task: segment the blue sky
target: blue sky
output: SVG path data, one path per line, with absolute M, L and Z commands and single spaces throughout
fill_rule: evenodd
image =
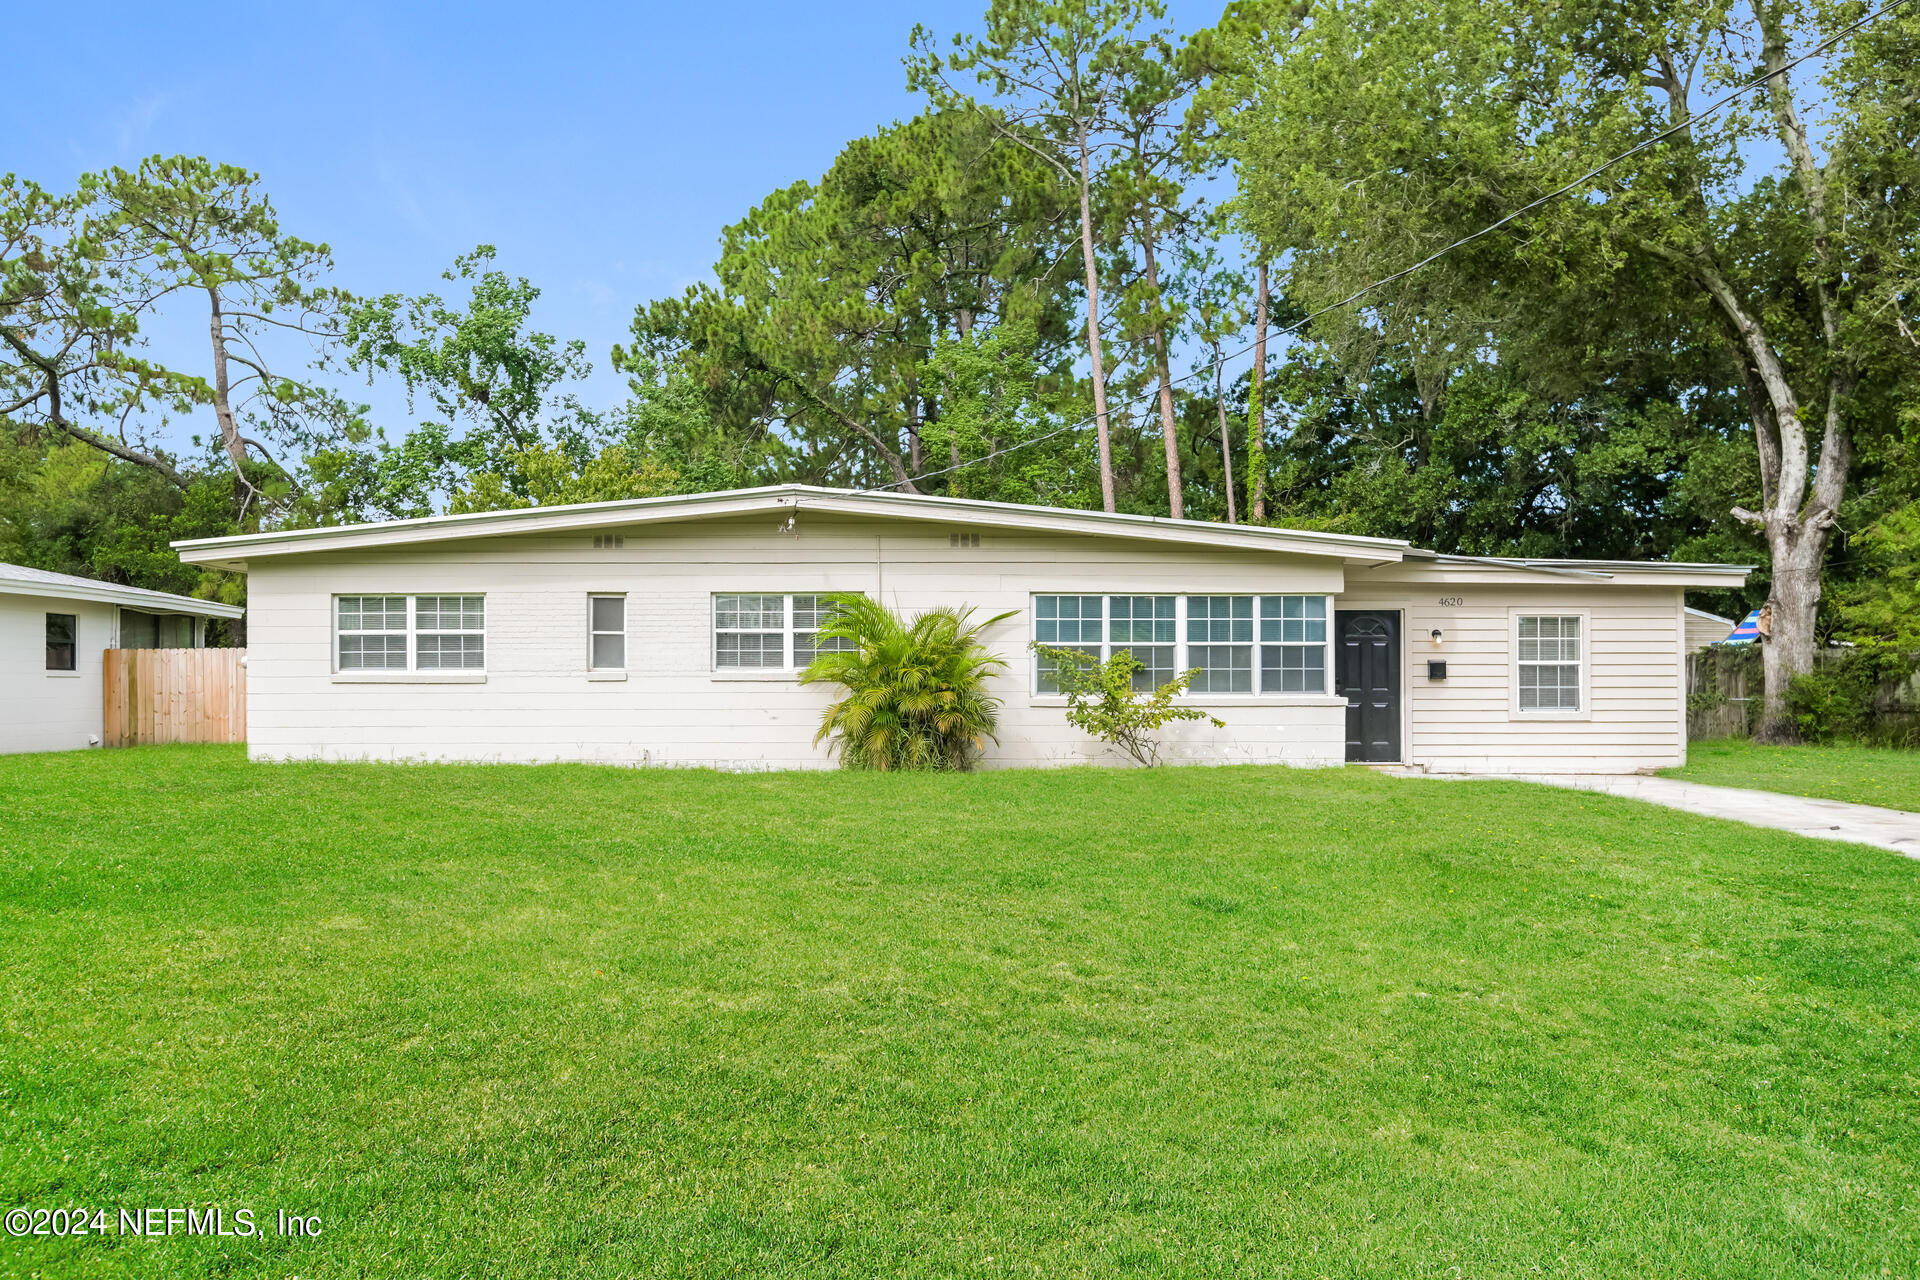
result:
M 53 5 L 19 5 L 8 19 L 11 125 L 1 167 L 63 189 L 81 172 L 160 153 L 193 153 L 259 170 L 289 232 L 333 245 L 342 286 L 364 292 L 431 290 L 454 256 L 484 241 L 499 246 L 501 267 L 544 289 L 539 322 L 555 334 L 585 339 L 597 366 L 595 399 L 618 398 L 604 361 L 638 302 L 677 291 L 708 273 L 720 228 L 776 187 L 823 172 L 846 141 L 919 110 L 900 63 L 916 20 L 944 35 L 976 26 L 986 0 L 917 0 L 909 5 L 846 0 L 830 5 L 778 3 L 570 6 L 260 5 L 246 11 L 200 4 L 90 6 L 76 42 L 73 11 Z M 180 316 L 155 336 L 163 356 L 205 318 Z M 1217 3 L 1172 5 L 1184 30 L 1213 20 Z M 403 408 L 388 391 L 370 394 L 390 429 Z

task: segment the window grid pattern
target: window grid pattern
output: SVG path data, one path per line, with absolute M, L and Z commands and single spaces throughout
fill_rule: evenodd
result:
M 817 636 L 817 630 L 832 612 L 831 602 L 826 595 L 793 595 L 792 600 L 793 620 L 792 624 L 793 666 L 797 669 L 807 667 L 819 652 L 835 652 L 850 651 L 853 646 L 846 639 L 831 637 L 823 641 Z
M 1110 598 L 1109 655 L 1122 652 L 1130 653 L 1141 666 L 1134 673 L 1132 687 L 1135 692 L 1150 692 L 1175 677 L 1177 648 L 1176 598 L 1171 596 L 1117 596 Z
M 1243 694 L 1253 692 L 1253 596 L 1199 596 L 1187 598 L 1188 616 L 1189 667 L 1199 669 L 1190 686 L 1194 692 Z
M 479 671 L 485 668 L 484 597 L 479 595 L 437 596 L 342 596 L 336 598 L 336 668 L 342 671 Z
M 338 667 L 341 671 L 364 670 L 404 670 L 408 668 L 408 596 L 344 596 L 337 599 Z
M 1577 615 L 1519 616 L 1517 638 L 1518 678 L 1518 708 L 1523 711 L 1579 711 L 1581 707 L 1581 618 Z
M 826 593 L 807 594 L 728 594 L 715 596 L 714 661 L 718 670 L 799 670 L 810 664 L 818 653 L 849 650 L 852 646 L 840 639 L 820 640 L 816 632 L 833 609 Z
M 484 598 L 480 596 L 422 596 L 415 599 L 415 640 L 416 668 L 422 670 L 479 670 L 484 668 Z
M 1260 602 L 1261 682 L 1263 690 L 1285 692 L 1326 692 L 1327 602 L 1324 596 L 1295 596 L 1263 597 Z
M 625 645 L 626 633 L 626 598 L 621 595 L 597 595 L 589 597 L 590 651 L 590 670 L 624 670 L 626 665 Z
M 1148 692 L 1188 669 L 1199 668 L 1191 692 L 1219 694 L 1324 694 L 1327 690 L 1328 601 L 1324 595 L 1254 596 L 1127 596 L 1043 595 L 1034 597 L 1034 638 L 1039 645 L 1083 653 L 1098 661 L 1128 651 L 1142 664 L 1133 681 L 1136 692 Z M 1059 692 L 1051 663 L 1036 662 L 1036 688 L 1041 694 Z

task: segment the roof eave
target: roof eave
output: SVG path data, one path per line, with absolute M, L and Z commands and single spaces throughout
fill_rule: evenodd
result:
M 196 616 L 238 619 L 245 615 L 244 607 L 194 599 L 169 593 L 147 592 L 134 588 L 117 588 L 111 584 L 72 585 L 0 578 L 0 594 L 56 599 L 69 599 L 111 604 L 130 608 L 191 614 Z
M 250 558 L 416 544 L 458 537 L 560 532 L 663 523 L 768 510 L 816 510 L 837 514 L 914 518 L 1003 528 L 1129 538 L 1137 540 L 1322 556 L 1364 563 L 1397 563 L 1409 548 L 1403 541 L 1121 514 L 1097 513 L 921 495 L 851 492 L 803 486 L 779 486 L 716 494 L 536 508 L 264 534 L 178 541 L 173 544 L 184 562 L 238 569 Z

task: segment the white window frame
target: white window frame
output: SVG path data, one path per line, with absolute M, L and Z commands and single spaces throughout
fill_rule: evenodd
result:
M 1507 631 L 1509 662 L 1509 714 L 1511 719 L 1579 721 L 1592 720 L 1592 620 L 1589 610 L 1543 606 L 1511 607 L 1508 612 Z M 1577 618 L 1580 624 L 1578 689 L 1579 705 L 1576 709 L 1523 709 L 1520 705 L 1521 666 L 1519 630 L 1522 618 Z
M 589 673 L 602 678 L 625 674 L 629 668 L 630 619 L 627 607 L 627 592 L 589 592 L 587 598 L 586 668 Z M 616 634 L 621 637 L 621 662 L 617 665 L 600 666 L 595 659 L 595 641 L 599 636 Z M 596 602 L 609 599 L 620 601 L 620 627 L 617 632 L 600 629 L 596 625 L 594 615 Z
M 836 589 L 822 589 L 800 591 L 746 590 L 715 592 L 711 595 L 708 619 L 711 674 L 718 679 L 793 679 L 809 664 L 796 662 L 796 635 L 815 634 L 818 627 L 799 627 L 796 623 L 795 599 L 799 598 L 820 599 L 843 592 Z M 720 665 L 720 603 L 722 599 L 742 596 L 777 597 L 781 603 L 781 660 L 779 665 L 759 667 Z M 768 634 L 776 629 L 766 628 L 728 628 L 729 632 L 737 634 Z
M 457 590 L 415 593 L 384 591 L 350 591 L 335 593 L 329 600 L 333 674 L 338 677 L 373 680 L 409 675 L 453 680 L 476 679 L 486 676 L 492 649 L 485 621 L 488 615 L 487 594 L 479 591 Z M 468 634 L 481 636 L 481 665 L 477 667 L 420 667 L 418 663 L 418 641 L 422 635 Z M 343 630 L 340 625 L 340 601 L 348 598 L 361 599 L 372 598 L 404 600 L 405 630 Z M 341 662 L 341 639 L 350 635 L 404 636 L 405 666 L 347 667 Z M 481 602 L 482 624 L 478 629 L 437 626 L 423 631 L 419 626 L 419 601 L 422 597 L 443 598 L 478 598 Z
M 1321 702 L 1333 697 L 1335 597 L 1331 593 L 1307 591 L 1273 592 L 1219 591 L 1188 592 L 1061 589 L 1029 593 L 1029 639 L 1039 643 L 1040 617 L 1039 601 L 1043 597 L 1098 597 L 1101 601 L 1098 646 L 1082 641 L 1060 642 L 1062 648 L 1098 648 L 1102 662 L 1116 650 L 1142 643 L 1112 640 L 1113 598 L 1172 597 L 1174 601 L 1174 669 L 1177 674 L 1196 666 L 1189 654 L 1196 643 L 1189 639 L 1189 600 L 1195 597 L 1250 597 L 1252 601 L 1252 637 L 1250 642 L 1252 669 L 1250 692 L 1229 693 L 1194 691 L 1182 696 L 1186 702 Z M 1323 640 L 1317 644 L 1322 653 L 1322 691 L 1291 691 L 1265 687 L 1262 648 L 1271 646 L 1308 647 L 1314 642 L 1262 641 L 1262 615 L 1267 600 L 1281 601 L 1289 597 L 1317 598 L 1323 601 Z M 1030 695 L 1040 699 L 1059 699 L 1062 695 L 1040 687 L 1046 666 L 1036 654 L 1029 683 Z

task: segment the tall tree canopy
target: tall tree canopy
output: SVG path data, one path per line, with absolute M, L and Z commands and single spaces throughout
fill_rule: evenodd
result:
M 615 352 L 617 365 L 668 360 L 698 377 L 729 430 L 764 436 L 766 465 L 783 474 L 827 483 L 884 484 L 918 492 L 917 474 L 932 467 L 944 473 L 995 448 L 993 433 L 943 419 L 950 398 L 987 395 L 979 370 L 961 371 L 977 356 L 999 366 L 997 398 L 1012 378 L 1025 395 L 1065 394 L 1069 376 L 1064 352 L 1067 288 L 1058 269 L 1068 196 L 1061 183 L 978 114 L 938 111 L 850 144 L 825 176 L 774 193 L 723 234 L 716 283 L 638 309 L 632 348 Z M 1023 419 L 1015 412 L 1000 415 L 1003 430 L 1017 432 Z
M 1728 513 L 1764 533 L 1772 564 L 1766 732 L 1784 733 L 1786 679 L 1810 667 L 1825 555 L 1840 519 L 1861 436 L 1886 429 L 1881 406 L 1910 363 L 1895 318 L 1909 309 L 1912 203 L 1920 186 L 1920 110 L 1910 86 L 1920 15 L 1895 10 L 1842 39 L 1834 56 L 1789 72 L 1786 65 L 1863 15 L 1859 3 L 1791 2 L 1531 5 L 1513 0 L 1349 0 L 1313 7 L 1277 57 L 1233 59 L 1223 142 L 1238 167 L 1240 218 L 1258 242 L 1290 255 L 1289 295 L 1315 308 L 1449 244 L 1667 128 L 1668 137 L 1504 234 L 1482 238 L 1396 286 L 1374 305 L 1330 317 L 1322 331 L 1346 356 L 1390 346 L 1404 350 L 1416 394 L 1437 392 L 1461 354 L 1497 339 L 1503 360 L 1564 397 L 1616 352 L 1622 318 L 1646 314 L 1698 316 L 1735 368 L 1758 459 L 1758 490 Z M 1717 93 L 1771 71 L 1767 88 L 1702 121 L 1691 117 Z

